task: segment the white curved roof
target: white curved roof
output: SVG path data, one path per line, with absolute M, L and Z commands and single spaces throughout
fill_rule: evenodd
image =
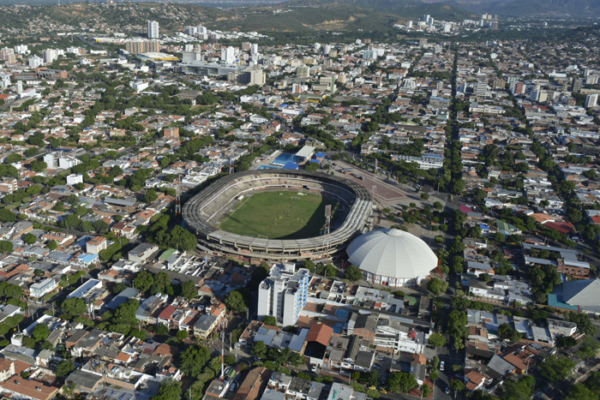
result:
M 423 240 L 407 232 L 396 229 L 379 229 L 367 233 L 353 240 L 347 248 L 350 263 L 371 274 L 395 278 L 409 279 L 427 276 L 438 264 L 437 256 Z

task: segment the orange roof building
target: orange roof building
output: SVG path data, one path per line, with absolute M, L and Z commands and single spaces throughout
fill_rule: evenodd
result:
M 332 328 L 324 324 L 314 324 L 310 329 L 306 338 L 306 342 L 316 342 L 324 346 L 328 345 L 334 332 Z

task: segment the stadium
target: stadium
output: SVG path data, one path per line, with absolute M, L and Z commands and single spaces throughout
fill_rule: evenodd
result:
M 186 202 L 182 211 L 185 226 L 197 235 L 200 249 L 209 253 L 233 257 L 239 260 L 257 262 L 263 261 L 276 262 L 326 258 L 343 250 L 349 241 L 362 231 L 372 213 L 372 200 L 370 192 L 362 186 L 348 180 L 317 172 L 279 169 L 265 169 L 232 174 L 220 179 Z M 330 231 L 327 235 L 327 220 L 325 216 L 327 207 L 331 206 Z

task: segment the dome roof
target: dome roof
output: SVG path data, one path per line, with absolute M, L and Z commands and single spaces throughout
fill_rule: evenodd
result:
M 427 276 L 438 264 L 437 256 L 423 240 L 407 232 L 396 229 L 379 229 L 367 233 L 353 240 L 347 248 L 350 263 L 371 274 L 395 278 L 410 279 Z

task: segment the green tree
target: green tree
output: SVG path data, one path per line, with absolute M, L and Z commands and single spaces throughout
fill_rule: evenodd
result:
M 446 341 L 445 337 L 441 334 L 438 334 L 434 333 L 429 336 L 428 340 L 429 344 L 432 344 L 433 346 L 440 347 L 444 347 L 446 343 Z
M 17 215 L 7 209 L 1 209 L 0 212 L 0 222 L 6 223 L 9 222 L 16 222 L 17 216 Z
M 431 278 L 427 285 L 428 290 L 435 295 L 440 295 L 438 294 L 443 293 L 447 290 L 449 283 L 447 282 L 435 277 Z
M 395 393 L 399 392 L 406 393 L 413 389 L 417 388 L 419 386 L 415 378 L 412 374 L 403 372 L 392 372 L 388 377 L 386 387 L 389 392 Z
M 104 234 L 109 232 L 110 226 L 105 221 L 101 220 L 98 220 L 93 223 L 93 225 L 94 229 L 97 234 Z
M 31 171 L 36 172 L 43 172 L 48 167 L 46 162 L 37 160 L 33 160 L 30 164 L 30 167 Z
M 257 341 L 254 345 L 252 351 L 252 356 L 261 359 L 265 359 L 267 355 L 267 348 L 264 342 L 262 341 Z
M 188 331 L 184 330 L 179 330 L 176 335 L 178 339 L 182 340 L 187 338 L 189 335 Z
M 37 241 L 37 237 L 34 235 L 30 233 L 28 233 L 23 236 L 23 241 L 27 244 L 31 245 L 36 243 Z
M 23 338 L 23 345 L 28 348 L 32 349 L 35 348 L 36 342 L 32 337 L 27 336 Z
M 345 276 L 345 278 L 352 282 L 355 282 L 361 279 L 363 275 L 360 269 L 353 265 L 351 265 L 346 268 L 344 272 Z
M 365 381 L 368 386 L 375 386 L 375 387 L 379 386 L 382 377 L 380 372 L 376 369 L 372 369 L 367 375 Z
M 450 387 L 456 392 L 462 392 L 466 387 L 464 383 L 460 380 L 456 379 L 450 381 Z
M 50 328 L 47 325 L 39 323 L 35 327 L 32 332 L 32 337 L 37 341 L 35 342 L 40 342 L 46 340 L 50 334 L 51 332 Z
M 187 280 L 182 286 L 182 294 L 187 300 L 191 300 L 197 297 L 198 297 L 198 289 L 196 285 L 192 280 Z
M 521 335 L 516 331 L 515 331 L 509 323 L 504 323 L 499 326 L 498 331 L 499 336 L 503 340 L 508 340 L 515 341 L 521 338 Z
M 274 326 L 276 327 L 277 325 L 277 320 L 275 317 L 271 316 L 266 316 L 265 318 L 264 316 L 263 322 L 265 325 Z
M 309 270 L 311 274 L 314 274 L 316 267 L 313 261 L 311 260 L 306 260 L 304 263 L 303 267 Z
M 565 400 L 598 400 L 599 396 L 598 393 L 595 393 L 591 390 L 584 384 L 573 384 L 570 388 Z M 587 379 L 586 382 L 587 384 Z
M 75 370 L 75 366 L 73 362 L 70 360 L 63 360 L 58 363 L 56 367 L 55 374 L 58 377 L 63 377 L 68 375 Z
M 189 347 L 181 353 L 180 359 L 180 363 L 182 371 L 187 375 L 193 378 L 197 378 L 201 374 L 204 367 L 210 359 L 210 353 L 207 347 L 200 346 L 195 345 Z
M 158 195 L 155 189 L 150 189 L 146 192 L 145 197 L 145 201 L 147 204 L 151 204 L 152 203 L 158 199 Z
M 50 240 L 46 245 L 49 250 L 53 251 L 58 247 L 58 243 L 54 240 Z
M 224 301 L 225 304 L 228 310 L 238 313 L 245 311 L 247 307 L 244 297 L 238 290 L 233 290 L 228 293 Z
M 319 164 L 317 163 L 310 162 L 306 164 L 305 168 L 307 171 L 311 171 L 314 172 L 319 170 Z
M 136 299 L 128 299 L 125 303 L 121 304 L 115 311 L 113 317 L 111 321 L 114 324 L 121 325 L 138 326 L 138 321 L 135 315 L 136 312 L 139 307 L 139 301 Z
M 556 343 L 556 347 L 561 348 L 569 348 L 574 346 L 577 345 L 577 341 L 572 337 L 568 336 L 562 336 L 557 339 Z
M 577 328 L 580 333 L 592 336 L 596 334 L 597 330 L 593 323 L 591 322 L 590 318 L 587 314 L 579 312 L 569 312 L 567 316 L 568 320 L 577 324 Z
M 588 336 L 585 336 L 576 354 L 579 358 L 588 359 L 596 356 L 600 348 L 600 344 L 594 339 Z
M 169 328 L 166 326 L 162 324 L 158 324 L 155 331 L 157 335 L 167 335 L 169 332 Z
M 8 241 L 0 241 L 0 252 L 5 254 L 9 254 L 13 252 L 13 246 L 12 242 Z
M 142 270 L 138 274 L 134 280 L 133 285 L 134 287 L 144 293 L 148 292 L 154 283 L 154 276 L 150 272 L 146 270 Z
M 499 398 L 502 400 L 530 400 L 535 382 L 534 377 L 527 375 L 518 380 L 508 379 L 505 382 L 500 393 Z
M 129 335 L 133 337 L 135 337 L 143 341 L 146 339 L 146 332 L 143 330 L 136 329 L 132 329 L 129 331 Z
M 182 396 L 182 392 L 181 383 L 173 379 L 168 379 L 161 382 L 157 395 L 151 398 L 151 400 L 180 400 Z
M 551 383 L 555 383 L 567 377 L 571 374 L 572 369 L 575 367 L 575 363 L 569 359 L 565 357 L 559 356 L 550 356 L 545 359 L 544 363 L 540 364 L 539 367 L 542 377 Z
M 425 384 L 422 384 L 420 390 L 421 388 L 422 397 L 424 398 L 428 398 L 431 394 L 431 389 L 429 385 Z
M 87 310 L 86 304 L 83 300 L 79 298 L 73 297 L 74 298 L 69 298 L 63 301 L 61 305 L 62 312 L 67 315 L 74 316 L 85 314 Z

